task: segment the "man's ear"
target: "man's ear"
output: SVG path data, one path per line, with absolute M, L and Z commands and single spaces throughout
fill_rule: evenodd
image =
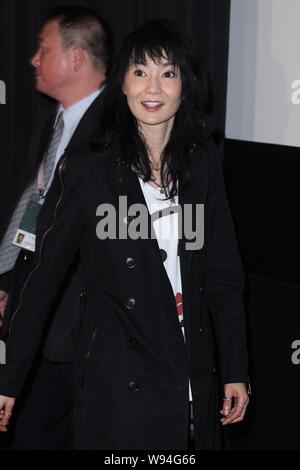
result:
M 72 57 L 73 70 L 76 72 L 78 72 L 86 59 L 85 52 L 80 46 L 74 46 L 71 51 Z

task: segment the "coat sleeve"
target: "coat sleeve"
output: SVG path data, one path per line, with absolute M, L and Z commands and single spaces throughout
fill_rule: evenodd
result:
M 47 197 L 46 201 L 38 221 L 37 246 L 34 265 L 23 287 L 17 309 L 13 314 L 8 338 L 6 344 L 6 364 L 0 366 L 0 395 L 15 397 L 19 395 L 29 371 L 42 336 L 44 326 L 52 303 L 63 279 L 68 266 L 73 259 L 75 253 L 79 246 L 85 228 L 81 211 L 82 192 L 83 180 L 82 173 L 78 168 L 78 161 L 73 157 L 65 160 L 66 165 L 63 174 L 58 169 L 50 190 L 55 197 Z M 55 204 L 48 202 L 55 199 Z
M 208 224 L 206 228 L 207 246 L 205 301 L 212 318 L 217 346 L 220 371 L 223 383 L 248 382 L 246 337 L 245 330 L 245 316 L 243 299 L 244 275 L 237 244 L 231 215 L 227 200 L 221 163 L 215 147 L 211 144 L 209 150 L 209 181 Z

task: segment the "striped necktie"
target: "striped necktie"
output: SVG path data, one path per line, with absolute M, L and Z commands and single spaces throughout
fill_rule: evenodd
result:
M 5 234 L 0 245 L 0 275 L 8 272 L 13 269 L 17 258 L 20 251 L 19 247 L 12 244 L 16 233 L 19 227 L 31 197 L 37 188 L 37 181 L 35 180 L 29 184 L 23 193 L 15 209 Z M 60 112 L 57 118 L 55 128 L 47 151 L 44 158 L 43 170 L 44 186 L 46 187 L 55 164 L 55 159 L 59 144 L 63 133 L 64 127 L 63 112 Z

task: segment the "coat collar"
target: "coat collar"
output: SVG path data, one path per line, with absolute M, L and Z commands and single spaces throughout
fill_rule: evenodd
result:
M 207 170 L 206 159 L 203 158 L 203 147 L 194 145 L 191 149 L 191 177 L 189 185 L 181 191 L 179 184 L 179 203 L 182 209 L 183 221 L 187 211 L 192 211 L 193 217 L 195 217 L 197 204 L 205 204 L 207 197 L 207 193 L 208 189 L 207 184 Z M 128 206 L 134 204 L 140 204 L 147 205 L 136 174 L 129 168 L 123 165 L 121 161 L 117 161 L 113 172 L 112 181 L 117 200 L 121 196 L 127 196 L 128 200 Z M 182 238 L 179 243 L 179 250 L 180 256 L 184 254 L 192 254 L 196 250 L 188 249 L 191 241 L 186 235 L 185 230 L 182 230 Z M 149 214 L 149 221 L 151 220 Z
M 87 141 L 87 136 L 89 141 L 92 141 L 95 136 L 95 139 L 101 128 L 100 121 L 103 115 L 104 109 L 102 91 L 95 99 L 89 107 L 83 116 L 78 125 L 69 143 L 70 147 L 78 144 Z

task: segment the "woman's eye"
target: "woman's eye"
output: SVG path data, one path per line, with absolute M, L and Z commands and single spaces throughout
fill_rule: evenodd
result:
M 172 78 L 176 76 L 174 75 L 176 75 L 174 71 L 166 71 L 164 74 L 165 77 L 168 78 Z
M 145 73 L 141 70 L 137 69 L 139 70 L 135 70 L 134 74 L 139 77 L 141 77 L 145 76 Z

